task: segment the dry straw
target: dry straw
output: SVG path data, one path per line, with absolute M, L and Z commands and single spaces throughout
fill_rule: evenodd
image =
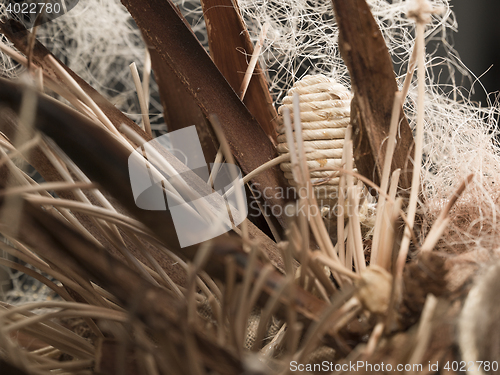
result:
M 350 124 L 350 80 L 338 49 L 338 33 L 331 2 L 296 0 L 277 1 L 239 0 L 239 11 L 256 46 L 240 89 L 240 98 L 244 97 L 258 60 L 264 69 L 272 97 L 279 108 L 277 156 L 246 174 L 244 183 L 280 164 L 289 185 L 307 193 L 286 208 L 283 233 L 268 219 L 276 238 L 281 234 L 284 238 L 276 245 L 247 220 L 233 234 L 200 244 L 195 253 L 180 253 L 174 242 L 165 241 L 172 231 L 130 207 L 119 192 L 123 186 L 112 187 L 111 197 L 107 177 L 92 178 L 92 151 L 76 157 L 60 142 L 32 129 L 38 126 L 34 108 L 52 103 L 42 93 L 54 94 L 85 117 L 72 114 L 76 126 L 93 124 L 114 155 L 128 155 L 148 141 L 162 110 L 154 82 L 149 85 L 153 57 L 146 53 L 141 34 L 120 2 L 94 0 L 80 3 L 70 13 L 38 28 L 35 36 L 53 52 L 41 62 L 16 51 L 4 36 L 0 43 L 0 68 L 3 76 L 24 76 L 32 85 L 2 84 L 23 97 L 21 111 L 1 108 L 0 173 L 10 178 L 3 183 L 1 216 L 2 251 L 20 261 L 0 258 L 1 264 L 33 277 L 57 294 L 57 301 L 26 295 L 18 301 L 20 282 L 15 280 L 11 298 L 0 306 L 0 360 L 30 374 L 144 373 L 149 374 L 261 373 L 285 374 L 292 360 L 314 366 L 325 360 L 339 366 L 350 360 L 424 364 L 440 356 L 456 361 L 454 327 L 471 278 L 458 279 L 456 269 L 467 261 L 464 271 L 470 277 L 485 259 L 495 259 L 499 231 L 497 215 L 500 160 L 494 120 L 497 107 L 477 108 L 454 85 L 454 71 L 464 69 L 450 54 L 443 60 L 451 72 L 449 91 L 432 82 L 431 66 L 436 59 L 425 53 L 424 44 L 431 39 L 445 39 L 456 26 L 447 0 L 409 2 L 376 0 L 367 1 L 394 60 L 402 66 L 398 83 L 403 93 L 396 93 L 380 188 L 358 173 L 353 162 L 353 136 Z M 402 107 L 415 133 L 414 173 L 409 202 L 404 202 L 397 187 L 401 170 L 389 171 Z M 479 358 L 484 345 L 466 347 L 467 338 L 480 322 L 476 310 L 492 274 L 487 272 L 487 280 L 478 284 L 467 303 L 460 325 L 464 358 Z M 179 163 L 160 148 L 149 155 L 135 154 L 155 177 L 174 172 Z M 163 191 L 179 203 L 200 198 L 192 185 L 200 182 L 194 177 L 163 182 Z M 143 130 L 108 110 L 55 57 L 65 64 L 143 126 Z M 216 116 L 208 116 L 219 146 L 217 161 L 232 162 L 230 133 L 225 135 Z M 184 1 L 178 3 L 200 39 L 206 38 L 200 3 Z M 24 171 L 26 162 L 59 178 L 38 183 Z M 336 196 L 329 203 L 345 210 L 340 216 L 320 210 L 325 191 Z M 212 215 L 211 203 L 200 200 L 191 207 L 192 213 Z M 366 195 L 367 187 L 376 193 L 376 199 Z M 53 104 L 62 111 L 68 111 L 62 104 Z M 436 344 L 436 334 L 446 338 Z M 239 195 L 238 208 L 245 203 Z

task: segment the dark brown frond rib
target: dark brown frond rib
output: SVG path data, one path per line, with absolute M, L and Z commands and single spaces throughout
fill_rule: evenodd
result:
M 377 25 L 365 0 L 333 0 L 336 19 L 340 31 L 339 46 L 343 58 L 349 70 L 354 96 L 351 106 L 351 121 L 353 129 L 356 165 L 359 171 L 366 177 L 379 184 L 381 179 L 386 147 L 384 143 L 389 134 L 391 115 L 395 93 L 398 89 L 390 56 L 381 32 Z M 400 188 L 407 189 L 411 186 L 412 165 L 408 158 L 413 157 L 413 136 L 405 115 L 401 110 L 399 129 L 396 146 L 390 171 L 401 168 L 402 172 L 400 183 Z
M 254 50 L 249 34 L 238 10 L 232 0 L 202 0 L 202 5 L 206 22 L 210 54 L 216 65 L 236 93 L 240 95 L 239 91 L 252 54 Z M 257 63 L 243 101 L 250 112 L 257 120 L 265 132 L 272 140 L 276 141 L 277 136 L 275 123 L 277 116 L 269 91 L 266 79 L 258 63 Z
M 178 76 L 174 72 L 169 65 L 163 63 L 162 59 L 153 46 L 148 46 L 155 78 L 158 85 L 160 97 L 163 109 L 164 118 L 169 132 L 175 131 L 190 126 L 195 125 L 205 158 L 208 163 L 214 162 L 217 152 L 215 139 L 212 134 L 210 124 L 194 99 Z

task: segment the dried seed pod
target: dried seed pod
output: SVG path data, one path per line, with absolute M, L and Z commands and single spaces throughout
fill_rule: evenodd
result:
M 392 276 L 388 271 L 381 267 L 376 265 L 372 265 L 361 273 L 361 280 L 357 281 L 358 287 L 356 294 L 359 299 L 366 308 L 373 313 L 379 314 L 383 314 L 388 310 L 392 286 Z
M 278 144 L 277 149 L 280 154 L 285 154 L 289 152 L 282 116 L 284 108 L 289 108 L 292 114 L 293 98 L 294 93 L 298 93 L 300 97 L 300 118 L 303 130 L 302 134 L 306 150 L 316 150 L 316 152 L 308 153 L 306 157 L 309 169 L 324 167 L 340 167 L 342 156 L 346 129 L 350 122 L 350 108 L 351 94 L 346 87 L 323 75 L 314 75 L 305 77 L 296 83 L 283 100 L 283 105 L 278 109 L 280 126 L 278 130 Z M 338 195 L 339 173 L 330 171 L 310 171 L 310 177 L 313 184 L 316 197 L 331 206 L 336 204 Z M 280 165 L 290 185 L 298 186 L 293 177 L 291 162 L 285 162 Z

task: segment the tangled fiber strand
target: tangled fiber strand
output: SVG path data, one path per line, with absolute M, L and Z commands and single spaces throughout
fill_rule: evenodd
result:
M 500 162 L 500 151 L 497 139 L 498 133 L 494 119 L 498 112 L 498 108 L 481 109 L 466 102 L 459 103 L 443 95 L 439 95 L 433 90 L 428 91 L 426 101 L 426 117 L 422 187 L 423 202 L 422 207 L 424 216 L 431 222 L 435 219 L 447 197 L 451 196 L 457 184 L 473 172 L 475 179 L 450 213 L 451 223 L 445 234 L 443 243 L 458 250 L 480 248 L 491 251 L 497 247 L 496 239 L 500 231 L 498 223 L 499 211 L 499 192 L 500 176 L 498 166 Z
M 130 73 L 129 66 L 132 62 L 136 63 L 141 73 L 145 56 L 145 47 L 140 31 L 136 26 L 130 15 L 120 1 L 89 0 L 79 2 L 72 10 L 50 22 L 41 25 L 37 30 L 37 39 L 42 43 L 59 59 L 107 98 L 121 110 L 138 122 L 140 118 L 140 110 L 135 87 Z M 162 112 L 158 97 L 157 88 L 154 83 L 151 88 L 151 98 L 150 113 L 157 116 L 152 118 L 152 122 L 156 122 Z M 13 68 L 2 54 L 0 65 L 3 74 L 8 74 Z M 5 8 L 3 5 L 0 9 L 0 16 L 6 16 Z
M 262 53 L 261 64 L 266 67 L 270 83 L 270 90 L 279 104 L 293 84 L 305 74 L 323 74 L 331 77 L 341 83 L 347 83 L 349 79 L 347 69 L 343 62 L 338 49 L 338 30 L 335 23 L 331 1 L 321 0 L 317 1 L 293 0 L 280 1 L 246 0 L 238 0 L 239 7 L 252 37 L 256 40 L 263 24 L 268 22 L 270 26 L 266 41 L 266 47 Z M 413 22 L 407 18 L 408 4 L 404 1 L 393 1 L 376 0 L 369 2 L 374 16 L 381 30 L 394 63 L 401 68 L 409 59 L 414 45 Z M 443 8 L 441 15 L 434 17 L 426 32 L 426 38 L 442 40 L 446 50 L 453 52 L 446 40 L 446 30 L 456 30 L 456 23 L 454 17 L 446 0 L 431 1 L 434 7 Z M 443 59 L 450 66 L 455 65 L 451 57 Z

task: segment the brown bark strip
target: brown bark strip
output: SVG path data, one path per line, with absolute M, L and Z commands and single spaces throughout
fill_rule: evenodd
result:
M 210 54 L 215 64 L 236 93 L 240 95 L 239 90 L 254 48 L 247 29 L 233 0 L 202 0 L 201 3 L 203 8 L 208 37 Z M 269 138 L 275 142 L 277 137 L 276 128 L 276 122 L 277 114 L 270 95 L 267 82 L 258 62 L 243 101 L 250 112 L 256 119 Z
M 217 152 L 217 147 L 218 143 L 210 125 L 208 121 L 196 102 L 184 85 L 172 70 L 169 65 L 163 63 L 160 57 L 154 48 L 150 45 L 149 49 L 155 78 L 159 88 L 159 92 L 164 112 L 164 116 L 169 132 L 177 130 L 193 125 L 195 125 L 207 165 L 215 160 Z M 262 215 L 255 217 L 249 219 L 258 227 L 265 230 L 268 225 Z M 249 190 L 247 191 L 248 205 L 254 199 Z M 280 226 L 276 219 L 274 224 L 278 229 Z
M 164 63 L 169 65 L 195 99 L 205 115 L 217 114 L 220 120 L 222 128 L 230 146 L 232 152 L 244 173 L 248 173 L 276 156 L 276 150 L 269 139 L 221 74 L 209 56 L 200 44 L 174 6 L 170 1 L 144 0 L 122 0 L 122 3 L 126 6 L 145 36 L 147 43 L 153 45 Z M 281 187 L 285 185 L 284 177 L 279 168 L 275 167 L 257 176 L 253 181 L 256 187 L 265 197 L 269 205 L 283 207 L 285 203 L 280 194 Z M 278 217 L 284 225 L 282 214 Z
M 351 104 L 351 121 L 354 132 L 354 154 L 358 170 L 366 177 L 379 184 L 381 179 L 386 147 L 385 141 L 389 134 L 391 114 L 394 100 L 394 94 L 398 89 L 390 56 L 381 32 L 377 25 L 365 0 L 332 0 L 336 18 L 340 33 L 339 40 L 339 48 L 350 73 L 354 97 Z M 398 168 L 402 169 L 400 184 L 401 189 L 410 189 L 412 176 L 412 165 L 409 159 L 413 157 L 413 136 L 405 115 L 401 110 L 399 129 L 396 146 L 391 166 L 391 172 Z

